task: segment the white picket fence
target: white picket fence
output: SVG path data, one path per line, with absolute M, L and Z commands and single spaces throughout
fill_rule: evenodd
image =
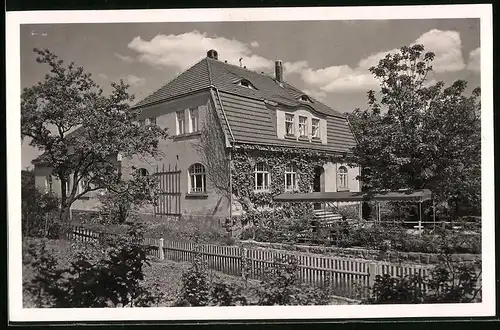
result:
M 242 277 L 248 279 L 260 280 L 271 269 L 278 258 L 284 258 L 295 257 L 299 270 L 299 278 L 301 282 L 316 286 L 324 287 L 328 285 L 334 294 L 351 299 L 361 299 L 368 296 L 377 275 L 388 274 L 392 276 L 400 276 L 418 274 L 424 277 L 430 275 L 433 265 L 407 264 L 395 264 L 387 262 L 322 255 L 302 253 L 259 247 L 246 248 L 241 246 L 223 246 L 208 244 L 199 244 L 187 242 L 179 242 L 165 241 L 161 238 L 144 238 L 144 245 L 149 246 L 149 254 L 157 258 L 170 260 L 178 262 L 193 262 L 196 255 L 201 255 L 207 263 L 209 268 L 230 275 Z M 79 227 L 74 229 L 70 234 L 69 239 L 85 242 L 95 241 L 103 238 L 103 233 L 97 233 L 87 229 Z

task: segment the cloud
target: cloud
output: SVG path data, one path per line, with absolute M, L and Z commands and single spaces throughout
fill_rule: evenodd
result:
M 327 95 L 325 92 L 317 90 L 311 90 L 307 89 L 303 91 L 306 94 L 320 101 L 326 100 L 325 99 Z
M 127 63 L 131 63 L 135 61 L 135 59 L 133 57 L 119 54 L 120 53 L 114 53 L 115 56 L 121 60 Z
M 207 50 L 214 49 L 219 52 L 219 59 L 223 60 L 227 59 L 229 63 L 237 64 L 240 57 L 243 58 L 243 64 L 250 69 L 256 69 L 273 68 L 274 62 L 253 53 L 250 45 L 234 39 L 229 39 L 222 37 L 210 37 L 203 33 L 196 31 L 191 32 L 177 35 L 167 35 L 161 34 L 157 35 L 150 40 L 144 40 L 139 36 L 134 38 L 128 45 L 128 47 L 138 53 L 138 61 L 155 66 L 172 67 L 182 70 L 185 70 L 197 62 L 206 55 Z
M 252 41 L 250 44 L 251 47 L 253 48 L 257 48 L 259 47 L 259 43 L 256 41 Z
M 480 72 L 480 47 L 478 47 L 470 52 L 467 66 L 467 69 L 472 71 L 479 72 Z
M 146 79 L 141 77 L 138 77 L 134 75 L 128 74 L 124 79 L 125 82 L 133 87 L 136 87 L 144 85 L 146 83 Z
M 309 64 L 305 61 L 299 61 L 297 62 L 287 62 L 283 63 L 283 65 L 285 73 L 299 73 L 308 68 Z
M 303 61 L 292 64 L 285 64 L 285 68 L 287 72 L 300 74 L 303 81 L 318 90 L 329 93 L 334 92 L 345 92 L 372 89 L 379 87 L 379 81 L 375 79 L 369 71 L 370 67 L 378 65 L 379 61 L 385 57 L 388 53 L 396 53 L 400 49 L 391 49 L 372 54 L 360 60 L 356 66 L 342 65 L 334 66 L 318 69 L 310 68 L 307 63 Z M 464 70 L 465 66 L 462 54 L 462 48 L 460 34 L 455 31 L 444 31 L 433 29 L 423 34 L 411 44 L 424 44 L 426 51 L 431 51 L 435 53 L 435 58 L 432 64 L 434 71 L 438 73 Z M 477 70 L 475 61 L 479 60 L 479 49 L 472 51 L 469 62 L 470 70 Z
M 99 73 L 97 76 L 102 79 L 104 80 L 108 80 L 109 78 L 106 74 L 102 73 Z
M 430 51 L 435 53 L 435 57 L 432 64 L 434 72 L 451 72 L 463 70 L 465 67 L 464 61 L 462 55 L 462 48 L 460 34 L 455 31 L 444 31 L 433 29 L 420 36 L 415 42 L 417 44 L 423 44 L 426 51 Z

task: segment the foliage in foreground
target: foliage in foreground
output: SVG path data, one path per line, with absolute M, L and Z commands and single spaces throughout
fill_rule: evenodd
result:
M 35 276 L 26 286 L 26 290 L 34 297 L 36 305 L 40 307 L 46 306 L 63 308 L 86 307 L 134 307 L 153 306 L 159 303 L 162 296 L 157 287 L 150 287 L 143 285 L 144 277 L 144 268 L 150 265 L 146 250 L 142 245 L 142 236 L 140 227 L 136 225 L 131 225 L 127 237 L 119 238 L 109 242 L 107 248 L 99 258 L 84 251 L 77 254 L 77 258 L 71 262 L 69 267 L 59 267 L 56 258 L 47 250 L 45 242 L 30 245 L 25 262 L 30 265 Z
M 241 287 L 236 286 L 232 286 L 223 282 L 223 281 L 209 273 L 207 265 L 201 254 L 197 254 L 190 268 L 182 274 L 182 280 L 183 286 L 177 302 L 174 304 L 177 306 L 228 306 L 247 305 L 247 299 L 243 296 Z
M 451 261 L 450 255 L 444 255 L 444 260 L 432 270 L 429 276 L 423 276 L 416 274 L 404 276 L 394 277 L 387 274 L 381 275 L 377 275 L 369 298 L 363 302 L 367 304 L 409 304 L 432 303 L 465 303 L 476 302 L 481 291 L 480 282 L 481 272 L 476 271 L 482 267 L 479 261 L 474 263 L 458 262 Z
M 240 287 L 228 285 L 208 271 L 207 265 L 202 256 L 197 254 L 191 267 L 182 276 L 183 286 L 176 306 L 221 306 L 254 305 L 266 306 L 277 305 L 327 305 L 330 301 L 330 293 L 328 284 L 323 288 L 314 287 L 300 283 L 297 259 L 293 256 L 277 258 L 264 270 L 264 276 L 257 286 L 246 290 Z

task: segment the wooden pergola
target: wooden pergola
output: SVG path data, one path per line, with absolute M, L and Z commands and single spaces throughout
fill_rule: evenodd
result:
M 419 190 L 409 190 L 387 191 L 365 192 L 322 192 L 300 193 L 284 193 L 274 197 L 274 201 L 281 202 L 297 203 L 301 202 L 320 203 L 343 202 L 364 202 L 373 201 L 377 202 L 377 219 L 380 223 L 380 202 L 385 201 L 391 201 L 417 203 L 419 208 L 419 214 L 418 229 L 422 229 L 422 203 L 429 200 L 432 200 L 432 192 L 427 189 L 423 189 Z M 435 227 L 435 206 L 433 201 L 433 222 Z M 360 206 L 360 219 L 361 215 L 361 203 Z

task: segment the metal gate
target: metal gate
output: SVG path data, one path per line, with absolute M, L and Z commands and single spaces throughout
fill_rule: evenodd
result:
M 163 164 L 161 169 L 157 166 L 155 173 L 159 180 L 159 194 L 157 204 L 155 207 L 155 216 L 181 216 L 181 196 L 180 185 L 181 171 L 177 169 L 177 164 L 174 169 L 169 165 L 167 170 Z

